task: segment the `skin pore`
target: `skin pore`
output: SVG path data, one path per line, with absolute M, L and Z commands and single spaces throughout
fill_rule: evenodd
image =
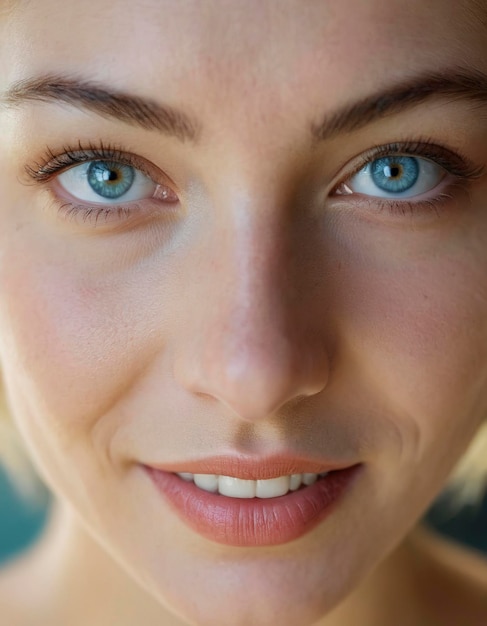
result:
M 332 2 L 287 0 L 95 2 L 45 0 L 13 3 L 0 19 L 0 363 L 14 419 L 42 476 L 58 496 L 46 534 L 36 548 L 0 575 L 0 596 L 19 625 L 202 626 L 437 626 L 486 624 L 487 573 L 480 559 L 451 551 L 415 527 L 487 415 L 487 53 L 484 3 L 409 0 Z M 363 465 L 361 476 L 330 516 L 307 535 L 283 545 L 248 548 L 218 545 L 188 528 L 148 481 L 140 464 L 186 462 L 219 454 L 261 459 L 278 452 Z M 131 164 L 159 186 L 157 191 L 109 212 L 73 196 L 53 166 L 70 167 L 66 155 L 98 158 L 103 149 L 113 161 L 131 154 Z M 353 177 L 380 146 L 391 146 L 385 154 L 412 154 L 435 164 L 427 186 L 412 199 L 370 198 Z M 450 602 L 438 603 L 438 588 Z

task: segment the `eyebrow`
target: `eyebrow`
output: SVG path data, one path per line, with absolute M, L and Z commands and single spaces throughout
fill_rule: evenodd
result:
M 110 89 L 95 82 L 54 75 L 23 79 L 15 83 L 0 97 L 0 104 L 10 108 L 20 106 L 30 101 L 57 103 L 61 102 L 93 112 L 106 118 L 114 118 L 127 123 L 175 137 L 182 141 L 188 140 L 194 142 L 198 140 L 201 130 L 199 121 L 179 109 L 121 91 Z M 321 142 L 345 133 L 356 131 L 384 117 L 399 114 L 431 99 L 467 100 L 487 104 L 487 75 L 478 70 L 460 67 L 436 72 L 427 72 L 398 83 L 351 103 L 341 106 L 337 111 L 325 114 L 318 123 L 310 123 L 311 139 Z
M 180 110 L 167 105 L 160 104 L 152 100 L 105 87 L 96 82 L 55 75 L 47 75 L 22 80 L 13 84 L 0 99 L 0 103 L 9 108 L 20 106 L 30 101 L 37 102 L 57 103 L 61 102 L 83 109 L 91 111 L 105 118 L 113 118 L 126 123 L 175 137 L 182 141 L 189 140 L 194 142 L 199 134 L 199 125 L 196 120 Z
M 404 112 L 429 100 L 436 99 L 446 99 L 452 101 L 471 101 L 487 104 L 487 75 L 477 70 L 461 68 L 454 68 L 431 73 L 424 73 L 387 88 L 381 92 L 373 94 L 355 102 L 344 106 L 334 113 L 326 114 L 318 124 L 313 124 L 311 129 L 313 137 L 319 141 L 328 140 L 340 134 L 356 131 L 382 118 Z

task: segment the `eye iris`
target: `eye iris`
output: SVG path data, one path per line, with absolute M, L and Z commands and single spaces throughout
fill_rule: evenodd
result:
M 418 180 L 419 174 L 419 167 L 417 159 L 413 157 L 397 156 L 391 156 L 378 159 L 371 164 L 371 173 L 374 183 L 381 189 L 388 192 L 397 193 L 403 192 L 412 188 Z
M 89 184 L 96 193 L 105 198 L 115 199 L 124 195 L 131 187 L 135 178 L 135 173 L 134 168 L 124 164 L 105 161 L 93 161 L 89 166 L 87 172 L 87 179 Z

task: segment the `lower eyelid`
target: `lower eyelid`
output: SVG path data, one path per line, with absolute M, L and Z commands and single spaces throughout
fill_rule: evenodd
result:
M 167 219 L 172 219 L 175 215 L 170 209 L 161 212 L 160 207 L 151 206 L 144 202 L 144 207 L 137 203 L 133 203 L 129 205 L 81 205 L 70 202 L 61 202 L 57 201 L 54 209 L 61 218 L 76 225 L 93 228 L 101 228 L 103 233 L 103 226 L 109 228 L 111 232 L 117 232 L 117 230 L 131 229 L 143 224 L 159 219 L 163 216 Z
M 379 215 L 382 221 L 385 214 L 398 219 L 408 216 L 417 220 L 427 222 L 433 219 L 438 219 L 445 215 L 452 207 L 459 208 L 458 202 L 461 197 L 468 201 L 469 183 L 470 181 L 447 174 L 447 180 L 443 179 L 437 187 L 424 194 L 402 200 L 398 198 L 391 198 L 377 197 L 355 193 L 348 195 L 337 195 L 331 198 L 332 202 L 331 209 L 365 212 L 365 216 L 373 220 Z M 462 209 L 466 208 L 462 203 Z
M 152 222 L 158 220 L 167 225 L 167 220 L 173 222 L 179 212 L 179 199 L 175 202 L 169 202 L 153 197 L 126 203 L 99 204 L 80 201 L 73 197 L 69 197 L 64 193 L 58 193 L 51 184 L 44 188 L 48 200 L 43 202 L 44 206 L 49 208 L 49 212 L 66 222 L 85 229 L 91 228 L 103 231 L 115 232 Z

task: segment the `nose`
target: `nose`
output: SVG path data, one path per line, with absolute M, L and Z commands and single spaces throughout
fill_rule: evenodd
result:
M 304 263 L 296 252 L 296 242 L 291 235 L 292 228 L 282 219 L 267 213 L 244 211 L 237 217 L 229 218 L 207 241 L 197 255 L 198 274 L 186 278 L 193 305 L 182 312 L 184 319 L 184 334 L 176 360 L 175 375 L 180 384 L 193 393 L 209 396 L 223 404 L 242 420 L 253 422 L 272 418 L 287 404 L 305 396 L 317 394 L 326 387 L 329 371 L 328 357 L 323 335 L 323 320 L 305 292 Z

